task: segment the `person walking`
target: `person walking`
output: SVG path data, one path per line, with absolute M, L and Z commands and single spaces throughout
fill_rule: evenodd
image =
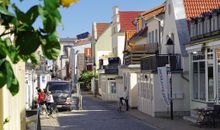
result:
M 48 92 L 47 98 L 46 102 L 47 100 L 48 110 L 48 115 L 51 115 L 53 113 L 54 107 L 54 101 L 53 96 L 49 90 Z
M 45 94 L 42 90 L 42 89 L 39 88 L 37 91 L 38 91 L 38 107 L 41 113 L 43 113 L 43 107 L 45 103 Z
M 126 106 L 126 110 L 127 112 L 129 108 L 128 101 L 128 90 L 126 86 L 125 85 L 124 90 L 123 97 L 120 97 L 120 103 L 122 106 L 123 102 L 124 99 Z

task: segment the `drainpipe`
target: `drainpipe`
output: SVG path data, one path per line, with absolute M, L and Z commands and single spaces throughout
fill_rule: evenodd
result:
M 159 31 L 158 29 L 159 35 L 158 48 L 158 52 L 157 53 L 161 52 L 161 27 L 163 27 L 162 22 L 164 21 L 160 19 L 155 15 L 153 18 L 158 21 L 158 23 Z M 160 48 L 160 49 L 159 50 L 159 48 Z

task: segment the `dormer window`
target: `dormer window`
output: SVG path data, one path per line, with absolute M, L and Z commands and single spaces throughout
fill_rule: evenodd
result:
M 209 17 L 205 17 L 204 26 L 204 33 L 209 33 L 210 31 L 210 23 L 211 25 L 210 18 Z
M 219 27 L 217 27 L 219 31 L 220 27 L 220 15 L 218 15 L 217 18 L 217 24 L 218 22 L 217 26 Z
M 136 27 L 137 32 L 139 32 L 140 31 L 139 26 L 139 22 L 137 22 Z
M 193 37 L 197 35 L 197 27 L 195 19 L 194 21 L 191 21 L 190 26 L 190 36 Z
M 142 29 L 144 29 L 146 24 L 145 25 L 145 21 L 142 17 Z
M 198 21 L 198 25 L 197 23 L 198 29 L 197 27 L 198 31 L 198 35 L 202 35 L 203 33 L 203 19 L 201 17 Z
M 213 17 L 211 19 L 211 31 L 216 31 L 217 29 L 217 23 L 218 23 L 217 19 L 217 15 L 213 15 Z

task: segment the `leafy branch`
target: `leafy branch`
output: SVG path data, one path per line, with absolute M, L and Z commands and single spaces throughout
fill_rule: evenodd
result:
M 58 38 L 57 32 L 56 31 L 57 27 L 61 24 L 61 16 L 59 11 L 60 5 L 67 7 L 72 3 L 77 2 L 77 0 L 43 0 L 42 4 L 35 5 L 29 8 L 30 9 L 26 12 L 21 11 L 16 5 L 10 2 L 10 0 L 0 0 L 0 16 L 1 24 L 0 26 L 3 31 L 0 35 L 0 88 L 6 85 L 8 89 L 12 95 L 16 95 L 19 90 L 19 83 L 16 77 L 12 68 L 12 64 L 15 64 L 22 60 L 25 61 L 30 60 L 34 64 L 39 64 L 39 58 L 36 53 L 37 49 L 41 48 L 44 56 L 49 59 L 54 60 L 57 58 L 60 52 L 60 44 Z M 37 28 L 33 26 L 37 18 L 40 18 L 42 22 L 42 27 Z M 22 2 L 26 1 L 20 0 Z

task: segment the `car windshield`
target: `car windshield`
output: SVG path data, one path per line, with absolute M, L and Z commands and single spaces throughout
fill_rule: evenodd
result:
M 49 84 L 49 91 L 53 92 L 51 93 L 65 92 L 69 92 L 70 91 L 70 87 L 68 83 L 53 83 Z

